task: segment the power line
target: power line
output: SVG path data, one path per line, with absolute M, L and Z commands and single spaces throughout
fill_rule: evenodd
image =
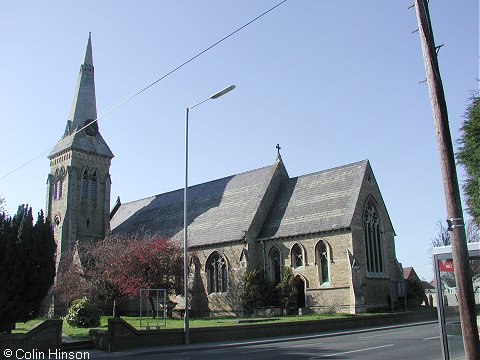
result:
M 120 107 L 129 102 L 161 81 L 171 75 L 199 57 L 248 26 L 275 9 L 286 2 L 288 0 L 284 0 L 267 10 L 237 29 L 225 36 L 208 47 L 173 69 L 145 87 L 129 97 L 84 126 L 77 130 L 71 136 L 73 136 L 77 133 L 83 130 L 88 126 L 111 113 Z M 0 181 L 15 173 L 46 154 L 53 150 L 55 145 L 6 174 L 0 177 Z

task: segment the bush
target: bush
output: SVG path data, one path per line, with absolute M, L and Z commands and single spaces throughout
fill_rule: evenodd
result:
M 88 298 L 84 297 L 83 298 L 75 300 L 69 308 L 65 319 L 68 324 L 75 327 L 85 328 L 96 327 L 100 326 L 100 320 L 101 312 Z
M 425 291 L 420 281 L 410 280 L 405 280 L 407 295 L 407 306 L 410 308 L 419 308 L 422 304 L 427 298 L 425 294 Z
M 282 277 L 280 283 L 276 285 L 276 289 L 278 293 L 278 297 L 281 305 L 284 309 L 289 310 L 290 307 L 295 294 L 294 281 L 294 277 L 291 268 L 284 266 L 282 269 Z
M 273 305 L 272 301 L 273 295 L 273 288 L 265 278 L 263 273 L 259 270 L 255 269 L 254 270 L 246 271 L 243 277 L 243 290 L 241 296 L 241 300 L 243 307 L 244 314 L 251 315 L 254 308 L 268 307 Z

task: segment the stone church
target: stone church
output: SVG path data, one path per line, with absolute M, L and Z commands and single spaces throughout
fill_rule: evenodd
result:
M 390 289 L 392 282 L 402 280 L 401 268 L 396 258 L 393 227 L 369 161 L 365 160 L 301 176 L 290 177 L 278 151 L 276 160 L 268 166 L 189 187 L 189 265 L 192 313 L 235 312 L 239 311 L 238 296 L 241 276 L 246 269 L 262 269 L 272 282 L 279 283 L 283 265 L 291 268 L 295 279 L 296 307 L 313 312 L 323 312 L 331 309 L 352 313 L 364 312 L 369 309 L 389 306 Z M 135 233 L 142 230 L 168 237 L 181 237 L 183 229 L 183 189 L 173 191 L 126 203 L 118 202 L 110 212 L 110 181 L 109 169 L 113 154 L 98 130 L 96 107 L 91 41 L 89 36 L 84 62 L 81 66 L 78 82 L 64 134 L 50 153 L 50 172 L 47 183 L 47 213 L 53 224 L 58 247 L 57 262 L 63 253 L 79 243 L 101 239 L 107 234 Z

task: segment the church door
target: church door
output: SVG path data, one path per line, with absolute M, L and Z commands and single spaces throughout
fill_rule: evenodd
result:
M 306 307 L 305 296 L 305 283 L 303 279 L 299 276 L 298 275 L 295 279 L 295 284 L 294 284 L 296 292 L 297 307 L 300 308 L 304 308 Z

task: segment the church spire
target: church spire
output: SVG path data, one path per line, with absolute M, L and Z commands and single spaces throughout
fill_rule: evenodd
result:
M 91 44 L 91 33 L 90 31 L 87 45 L 86 52 L 85 54 L 84 65 L 86 64 L 94 66 L 93 65 L 92 47 Z
M 77 85 L 75 90 L 67 124 L 67 128 L 65 132 L 66 136 L 71 135 L 75 130 L 84 126 L 86 121 L 98 118 L 97 117 L 96 102 L 94 76 L 93 58 L 92 54 L 91 33 L 89 35 L 85 54 L 84 63 L 81 65 Z

